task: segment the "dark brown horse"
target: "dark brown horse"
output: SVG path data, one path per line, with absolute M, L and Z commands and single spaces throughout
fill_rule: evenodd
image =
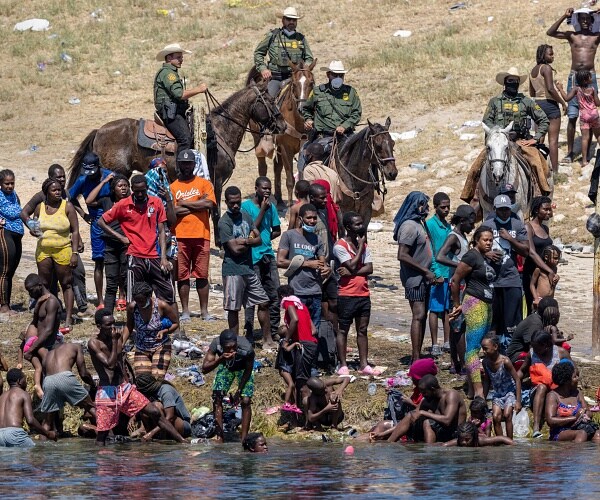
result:
M 367 226 L 371 218 L 375 188 L 381 188 L 385 179 L 394 180 L 398 174 L 393 153 L 394 142 L 389 133 L 391 120 L 388 116 L 384 126 L 378 123 L 371 124 L 368 120 L 368 125 L 360 131 L 348 138 L 336 151 L 332 160 L 339 175 L 342 198 L 340 205 L 342 212 L 355 211 L 362 215 Z
M 214 186 L 217 203 L 217 208 L 213 214 L 213 222 L 216 229 L 220 216 L 220 203 L 223 186 L 230 178 L 235 167 L 235 156 L 251 119 L 258 123 L 265 132 L 275 134 L 283 132 L 286 126 L 273 100 L 266 91 L 266 83 L 250 83 L 210 111 L 209 118 L 216 136 L 217 149 L 214 155 L 208 154 L 210 175 Z M 81 173 L 81 160 L 86 152 L 93 151 L 100 157 L 102 165 L 111 170 L 122 173 L 129 177 L 134 169 L 146 173 L 151 158 L 158 154 L 155 150 L 139 147 L 137 139 L 140 120 L 125 118 L 105 124 L 100 128 L 89 133 L 79 147 L 71 163 L 68 186 L 72 185 Z M 169 155 L 167 162 L 170 179 L 175 178 L 175 163 L 173 157 Z M 217 231 L 215 231 L 216 244 L 219 244 Z
M 283 203 L 282 182 L 281 178 L 283 169 L 286 174 L 287 199 L 290 206 L 292 202 L 294 182 L 293 161 L 294 155 L 298 153 L 303 143 L 306 139 L 306 133 L 304 127 L 304 120 L 300 112 L 304 103 L 313 89 L 315 83 L 312 71 L 317 61 L 316 58 L 310 66 L 305 66 L 303 61 L 297 64 L 290 62 L 292 71 L 289 84 L 285 86 L 277 99 L 278 106 L 287 124 L 286 132 L 274 137 L 275 154 L 273 162 L 274 174 L 274 196 L 278 203 Z M 265 157 L 258 157 L 258 174 L 266 177 L 268 168 Z M 255 80 L 260 81 L 260 74 L 251 70 L 247 81 Z M 260 140 L 259 133 L 253 133 L 256 146 Z M 254 129 L 253 123 L 250 127 Z

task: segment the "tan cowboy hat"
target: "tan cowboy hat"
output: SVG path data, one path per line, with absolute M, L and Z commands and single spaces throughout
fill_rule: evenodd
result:
M 496 75 L 496 79 L 497 83 L 503 86 L 505 78 L 509 76 L 519 77 L 519 85 L 523 84 L 527 79 L 527 75 L 520 75 L 518 69 L 514 67 L 510 67 L 506 72 L 500 72 Z
M 283 12 L 280 11 L 277 15 L 278 18 L 283 18 L 283 17 L 291 19 L 302 19 L 300 18 L 304 17 L 299 15 L 297 9 L 294 7 L 286 7 Z
M 192 52 L 188 50 L 184 49 L 177 43 L 167 44 L 157 55 L 156 58 L 157 61 L 164 61 L 165 57 L 170 54 L 177 53 L 192 54 Z
M 338 60 L 335 60 L 331 61 L 328 67 L 321 67 L 320 69 L 323 71 L 330 72 L 338 74 L 344 74 L 348 72 L 348 70 L 344 68 L 342 61 Z

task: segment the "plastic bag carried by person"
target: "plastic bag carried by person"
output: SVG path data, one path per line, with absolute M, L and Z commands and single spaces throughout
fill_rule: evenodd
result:
M 515 437 L 527 437 L 530 432 L 530 427 L 529 416 L 527 410 L 523 408 L 520 412 L 513 416 L 513 432 Z

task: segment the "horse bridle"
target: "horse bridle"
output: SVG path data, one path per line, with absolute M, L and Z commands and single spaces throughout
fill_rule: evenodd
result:
M 388 130 L 380 132 L 374 134 L 370 134 L 368 140 L 370 149 L 372 153 L 372 156 L 376 159 L 378 166 L 380 170 L 383 168 L 383 164 L 392 161 L 396 161 L 394 156 L 391 157 L 381 158 L 377 155 L 377 152 L 373 142 L 374 137 L 385 134 L 389 134 Z
M 293 93 L 293 82 L 290 82 L 290 91 L 292 94 L 292 96 L 296 103 L 301 103 L 306 102 L 307 99 L 303 99 L 297 98 L 296 97 Z M 305 68 L 301 68 L 303 69 L 299 69 L 293 70 L 293 72 L 297 72 L 306 73 L 304 72 L 312 73 L 311 69 Z M 313 86 L 314 84 L 314 77 L 313 79 Z
M 487 160 L 490 165 L 499 162 L 503 164 L 503 172 L 504 174 L 509 163 L 508 154 L 507 154 L 505 158 L 497 158 L 491 159 L 487 158 L 487 154 L 486 157 Z M 506 132 L 500 132 L 503 134 L 508 138 L 508 134 L 504 133 Z

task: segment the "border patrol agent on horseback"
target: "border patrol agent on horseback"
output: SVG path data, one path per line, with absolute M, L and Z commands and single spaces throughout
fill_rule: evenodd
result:
M 344 84 L 344 75 L 349 71 L 344 68 L 342 61 L 333 60 L 328 67 L 322 67 L 321 70 L 326 71 L 329 82 L 315 87 L 309 96 L 302 110 L 302 114 L 305 121 L 305 129 L 310 132 L 310 140 L 304 145 L 307 146 L 310 142 L 317 141 L 323 145 L 327 154 L 331 151 L 331 144 L 335 135 L 340 142 L 352 135 L 362 116 L 362 109 L 360 99 L 355 89 L 348 85 Z M 298 161 L 298 169 L 301 173 L 306 161 L 302 152 Z
M 154 80 L 154 101 L 156 112 L 163 122 L 165 126 L 177 141 L 177 153 L 184 150 L 193 148 L 193 138 L 185 115 L 189 105 L 188 99 L 198 94 L 206 92 L 207 88 L 206 84 L 202 84 L 192 89 L 186 90 L 184 84 L 179 75 L 178 70 L 182 65 L 184 54 L 191 54 L 191 51 L 183 49 L 178 43 L 166 45 L 157 55 L 156 59 L 164 63 L 157 73 Z
M 271 30 L 258 45 L 254 52 L 254 61 L 256 69 L 260 72 L 263 78 L 268 81 L 268 93 L 276 98 L 284 81 L 290 78 L 291 72 L 290 61 L 296 64 L 303 60 L 306 65 L 312 64 L 314 58 L 308 43 L 304 35 L 296 31 L 297 21 L 302 18 L 294 7 L 287 7 L 282 14 L 282 27 Z M 269 56 L 268 62 L 264 61 L 267 55 Z
M 549 121 L 545 113 L 536 102 L 518 91 L 521 84 L 527 80 L 527 75 L 519 75 L 517 68 L 511 67 L 508 71 L 497 73 L 496 82 L 504 87 L 502 94 L 492 98 L 489 102 L 483 117 L 482 122 L 490 128 L 496 126 L 506 129 L 512 121 L 512 128 L 509 134 L 511 140 L 521 147 L 521 153 L 530 166 L 536 170 L 541 190 L 549 193 L 547 178 L 550 174 L 548 170 L 546 161 L 536 147 L 547 132 L 549 125 Z M 475 189 L 481 170 L 486 158 L 485 148 L 471 166 L 460 198 L 469 204 L 475 195 Z M 530 133 L 532 119 L 538 127 L 534 137 Z

